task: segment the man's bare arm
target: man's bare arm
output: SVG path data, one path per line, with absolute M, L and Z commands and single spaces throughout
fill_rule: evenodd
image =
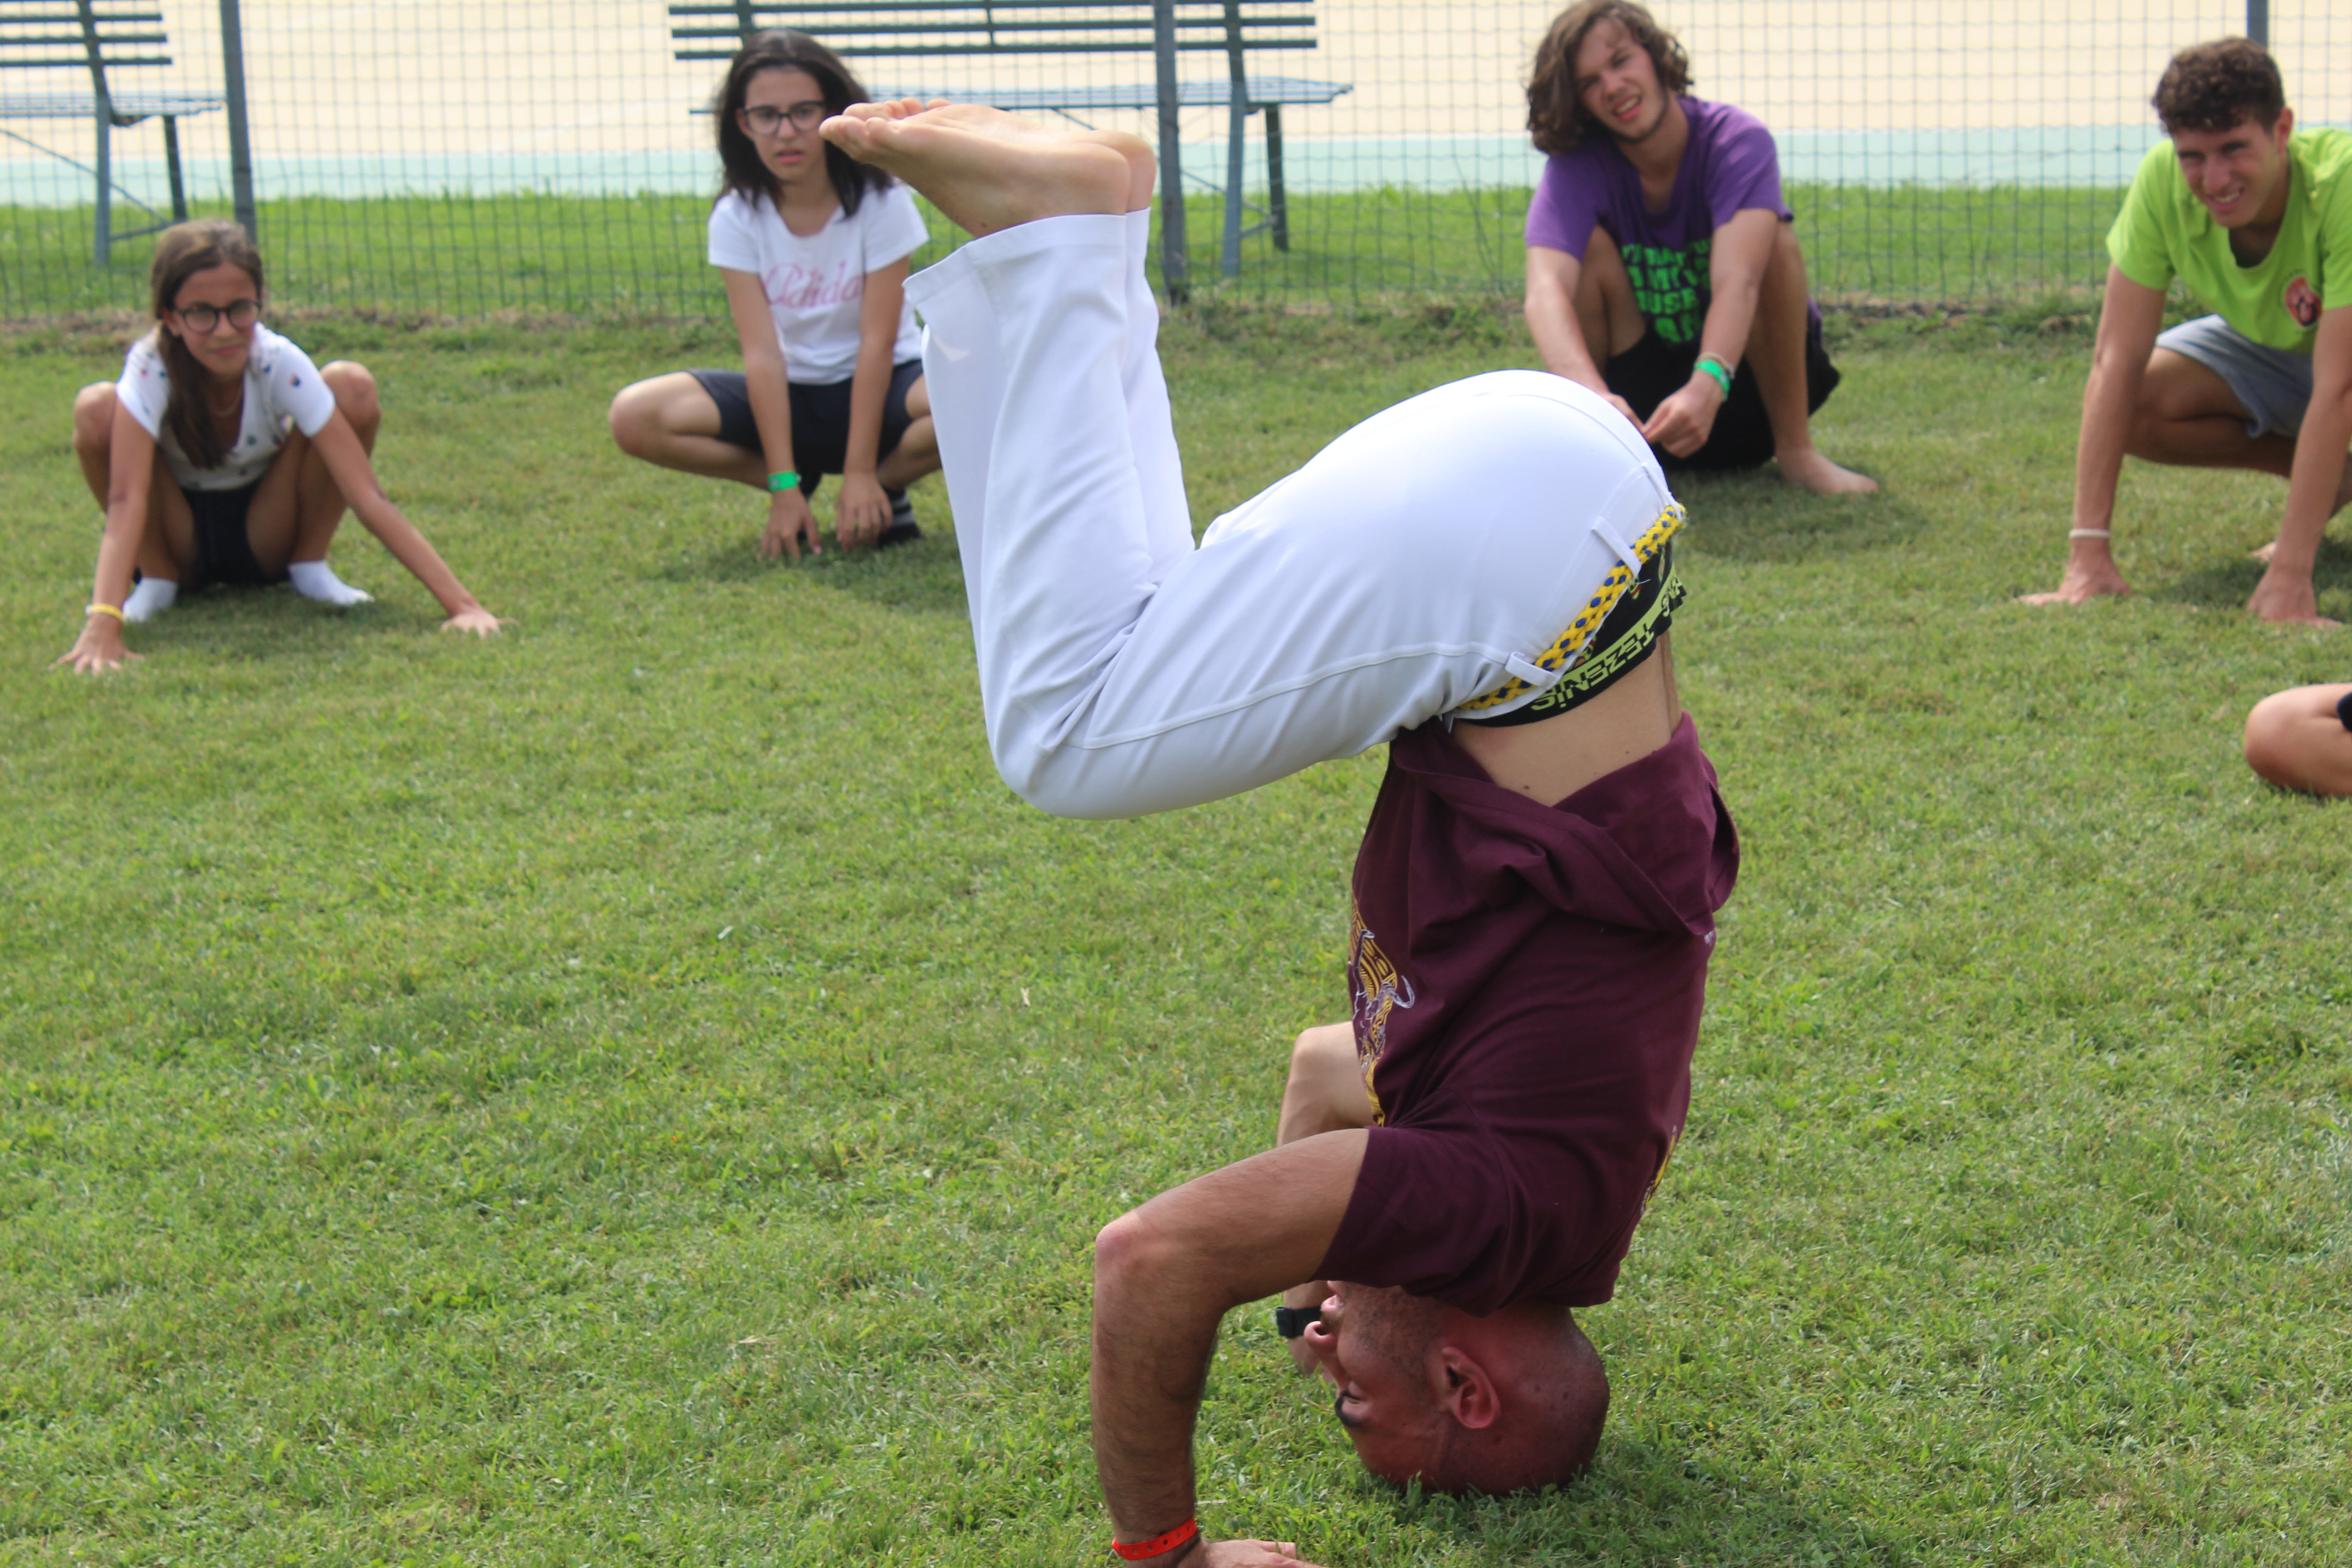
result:
M 1097 1474 L 1118 1540 L 1150 1540 L 1194 1516 L 1192 1436 L 1219 1323 L 1226 1311 L 1288 1287 L 1314 1273 L 1339 1231 L 1369 1137 L 1359 1129 L 1307 1137 L 1210 1173 L 1159 1196 L 1106 1226 L 1097 1239 L 1091 1390 Z M 1295 1559 L 1265 1542 L 1222 1542 L 1184 1561 L 1218 1564 L 1295 1563 Z
M 1701 329 L 1700 355 L 1716 359 L 1727 372 L 1736 372 L 1746 353 L 1764 277 L 1780 227 L 1779 215 L 1762 208 L 1739 211 L 1713 232 L 1709 252 L 1709 306 Z M 1670 454 L 1685 457 L 1704 447 L 1727 394 L 1707 371 L 1695 366 L 1686 385 L 1661 402 L 1643 428 L 1645 437 Z
M 2091 371 L 2085 389 L 2078 447 L 2072 527 L 2075 530 L 2111 530 L 2117 482 L 2137 395 L 2162 320 L 2164 291 L 2139 284 L 2111 265 L 2105 289 Z M 2068 564 L 2057 591 L 2023 596 L 2025 604 L 2079 604 L 2099 596 L 2125 594 L 2129 588 L 2115 564 L 2108 537 L 2071 538 Z
M 2317 616 L 2312 574 L 2320 539 L 2337 504 L 2346 465 L 2347 443 L 2352 443 L 2352 306 L 2338 306 L 2321 314 L 2313 363 L 2313 392 L 2296 441 L 2286 507 L 2267 570 L 2248 604 L 2265 621 L 2334 626 Z

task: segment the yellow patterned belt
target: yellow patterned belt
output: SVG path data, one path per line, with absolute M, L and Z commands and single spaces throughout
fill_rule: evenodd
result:
M 1637 577 L 1640 568 L 1620 561 L 1598 585 L 1587 605 L 1552 644 L 1531 662 L 1545 671 L 1565 671 L 1581 655 L 1594 632 L 1602 625 Z M 1645 565 L 1685 523 L 1685 510 L 1678 503 L 1670 503 L 1633 544 L 1633 552 Z M 1497 687 L 1462 704 L 1456 711 L 1468 717 L 1511 703 L 1537 688 L 1532 682 L 1513 676 Z

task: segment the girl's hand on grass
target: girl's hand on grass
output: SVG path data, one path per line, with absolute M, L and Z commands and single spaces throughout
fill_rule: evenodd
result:
M 888 524 L 891 513 L 890 501 L 874 475 L 844 475 L 836 501 L 836 536 L 844 548 L 855 548 L 875 542 Z
M 51 666 L 66 665 L 76 672 L 101 672 L 120 668 L 144 656 L 130 652 L 124 645 L 121 625 L 110 616 L 91 615 L 73 647 Z
M 499 617 L 478 605 L 451 614 L 442 624 L 441 630 L 468 632 L 486 637 L 499 635 L 502 627 L 512 623 L 511 619 Z
M 804 542 L 808 554 L 822 554 L 814 516 L 803 495 L 795 488 L 772 495 L 768 521 L 758 549 L 760 558 L 770 561 L 781 556 L 793 562 L 799 561 Z

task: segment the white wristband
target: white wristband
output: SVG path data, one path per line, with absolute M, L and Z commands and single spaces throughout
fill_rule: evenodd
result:
M 2071 529 L 2068 536 L 2070 540 L 2095 539 L 2105 540 L 2112 538 L 2112 530 L 2107 528 L 2083 528 L 2079 527 Z

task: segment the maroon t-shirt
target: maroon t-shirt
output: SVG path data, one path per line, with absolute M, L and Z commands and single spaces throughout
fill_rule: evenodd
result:
M 1687 715 L 1665 745 L 1550 807 L 1493 783 L 1437 721 L 1399 736 L 1357 860 L 1350 975 L 1357 1047 L 1378 1112 L 1360 1173 L 1320 1277 L 1402 1289 L 1483 1315 L 1526 1297 L 1586 1306 L 1609 1300 L 1637 1220 L 1683 1127 L 1716 911 L 1729 895 L 1738 868 L 1737 834 Z

